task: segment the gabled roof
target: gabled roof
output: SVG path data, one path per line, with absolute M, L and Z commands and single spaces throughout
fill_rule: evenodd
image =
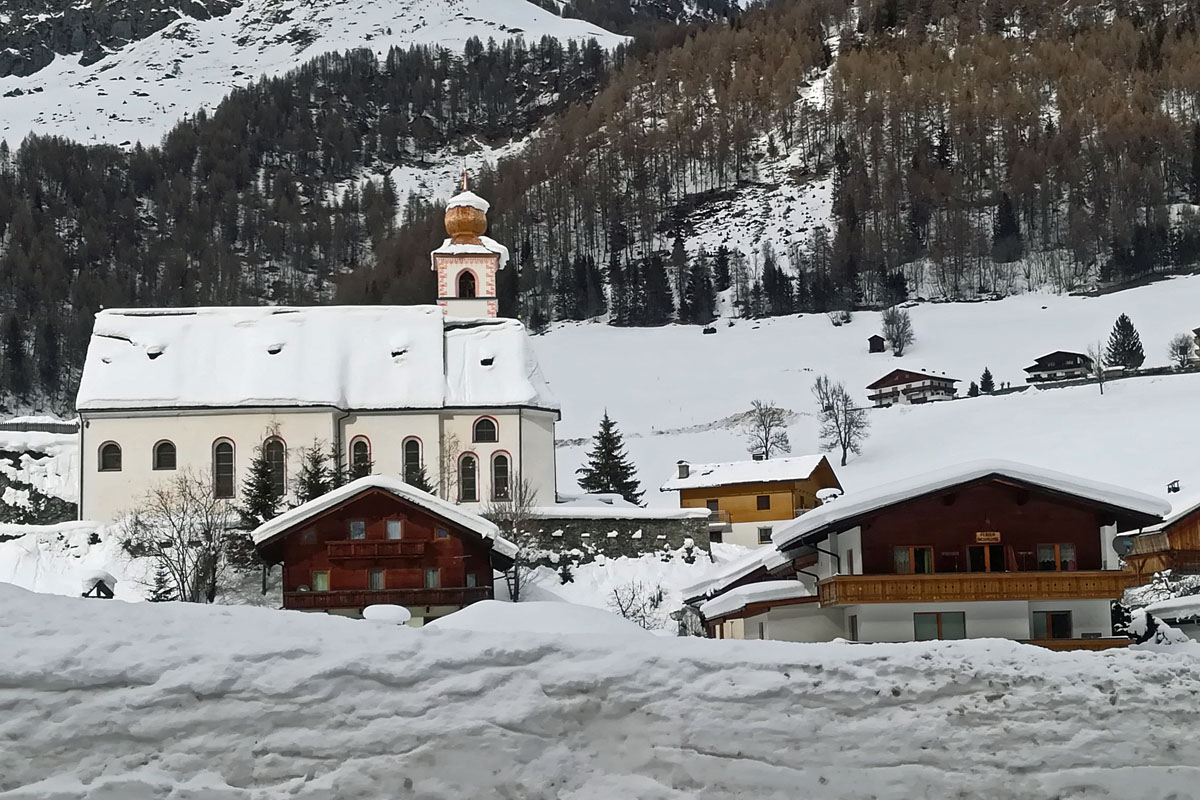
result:
M 822 463 L 827 461 L 826 456 L 818 454 L 775 459 L 755 460 L 701 464 L 689 464 L 689 474 L 688 478 L 672 477 L 659 488 L 661 492 L 695 488 L 703 488 L 750 483 L 767 483 L 785 481 L 808 480 Z
M 498 527 L 490 521 L 459 506 L 422 491 L 396 478 L 382 475 L 370 475 L 351 482 L 286 512 L 260 526 L 250 534 L 255 545 L 262 546 L 270 540 L 288 532 L 310 520 L 365 493 L 377 490 L 385 492 L 422 509 L 440 518 L 479 535 L 490 542 L 493 549 L 510 558 L 515 557 L 517 549 L 514 544 L 500 536 Z
M 814 597 L 815 593 L 811 586 L 799 580 L 784 579 L 758 582 L 735 588 L 702 604 L 699 609 L 702 615 L 709 620 L 730 615 L 743 610 L 750 605 L 772 601 L 791 600 Z
M 1067 351 L 1055 351 L 1035 359 L 1034 365 L 1026 368 L 1022 371 L 1031 372 L 1046 368 L 1045 362 L 1060 356 L 1064 356 L 1068 357 L 1081 359 L 1088 364 L 1092 364 L 1092 360 L 1088 355 L 1084 354 Z
M 240 307 L 173 309 L 106 310 L 97 314 L 77 397 L 77 408 L 83 411 L 239 407 L 327 407 L 350 410 L 433 409 L 451 406 L 501 407 L 529 406 L 557 411 L 558 406 L 537 364 L 525 329 L 518 321 L 498 319 L 461 320 L 447 318 L 438 306 L 335 306 L 327 307 Z
M 683 588 L 682 595 L 685 601 L 714 596 L 731 584 L 765 567 L 765 562 L 775 551 L 770 548 L 760 548 L 751 551 L 728 563 L 704 580 Z
M 1112 485 L 1076 477 L 1060 472 L 1004 460 L 980 460 L 952 466 L 880 486 L 869 491 L 847 494 L 775 529 L 771 540 L 781 551 L 805 541 L 819 541 L 830 533 L 852 527 L 857 519 L 890 506 L 957 486 L 992 477 L 1004 478 L 1102 506 L 1152 524 L 1171 511 L 1170 504 L 1162 499 Z
M 883 342 L 881 341 L 886 341 L 884 337 L 878 334 L 874 334 L 868 337 L 868 341 L 873 341 L 877 340 Z
M 870 390 L 883 388 L 926 380 L 934 380 L 952 383 L 960 382 L 958 379 L 951 379 L 943 375 L 937 375 L 900 369 L 896 369 L 866 387 Z

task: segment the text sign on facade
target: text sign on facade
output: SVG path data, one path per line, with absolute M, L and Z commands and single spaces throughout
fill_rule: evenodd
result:
M 997 544 L 1001 542 L 1001 533 L 998 531 L 981 531 L 975 533 L 976 542 L 980 544 Z

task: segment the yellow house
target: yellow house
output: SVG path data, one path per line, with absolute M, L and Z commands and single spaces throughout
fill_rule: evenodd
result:
M 708 508 L 713 514 L 710 529 L 710 541 L 731 543 L 752 547 L 770 543 L 775 523 L 791 520 L 820 504 L 816 494 L 823 489 L 842 489 L 841 485 L 826 457 L 821 454 L 786 458 L 705 464 L 691 464 L 681 460 L 677 465 L 677 474 L 660 487 L 660 491 L 678 491 L 682 508 Z

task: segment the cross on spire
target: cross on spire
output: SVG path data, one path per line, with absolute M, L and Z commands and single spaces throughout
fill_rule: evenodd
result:
M 468 175 L 465 162 L 465 158 L 464 160 L 462 175 L 462 190 L 467 192 L 468 188 Z

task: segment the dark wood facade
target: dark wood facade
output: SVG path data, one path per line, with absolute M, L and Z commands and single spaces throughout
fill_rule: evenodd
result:
M 1200 506 L 1181 514 L 1164 525 L 1161 530 L 1133 538 L 1131 552 L 1123 556 L 1127 570 L 1134 574 L 1136 584 L 1143 584 L 1151 581 L 1155 573 L 1167 570 L 1182 574 L 1200 574 Z
M 1028 373 L 1027 382 L 1034 383 L 1085 377 L 1089 375 L 1093 367 L 1093 360 L 1088 356 L 1083 354 L 1065 351 L 1057 351 L 1036 359 L 1034 364 L 1023 370 Z
M 385 603 L 416 607 L 458 607 L 493 597 L 493 571 L 508 567 L 507 561 L 493 551 L 490 541 L 473 531 L 381 489 L 370 488 L 338 505 L 300 521 L 259 545 L 259 551 L 268 563 L 283 563 L 284 609 L 360 611 L 367 605 Z

